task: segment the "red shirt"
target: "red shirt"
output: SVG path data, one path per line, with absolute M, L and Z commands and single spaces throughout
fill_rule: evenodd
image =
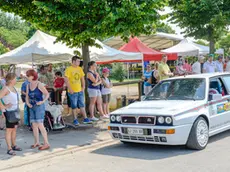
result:
M 64 78 L 59 77 L 61 78 L 56 78 L 54 82 L 54 87 L 57 88 L 62 88 L 63 87 L 65 82 L 64 79 Z

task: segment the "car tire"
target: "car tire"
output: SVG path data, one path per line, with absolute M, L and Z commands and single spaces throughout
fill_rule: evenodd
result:
M 204 149 L 207 146 L 209 138 L 209 128 L 207 122 L 203 117 L 202 117 L 197 118 L 197 119 L 193 125 L 189 135 L 189 137 L 186 145 L 189 149 L 200 150 Z

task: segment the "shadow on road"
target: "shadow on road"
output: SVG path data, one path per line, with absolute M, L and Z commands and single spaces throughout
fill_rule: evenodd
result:
M 121 157 L 125 158 L 129 158 L 145 160 L 157 160 L 184 155 L 190 154 L 198 152 L 197 150 L 192 150 L 188 149 L 184 146 L 168 146 L 158 145 L 142 144 L 130 143 L 122 144 L 124 143 L 119 143 L 113 145 L 101 148 L 91 152 L 91 153 L 103 155 Z M 210 138 L 209 143 L 209 144 L 213 144 L 225 138 L 230 136 L 230 131 L 227 131 Z

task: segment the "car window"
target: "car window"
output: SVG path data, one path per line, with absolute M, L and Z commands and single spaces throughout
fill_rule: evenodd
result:
M 219 78 L 212 78 L 211 80 L 210 78 L 209 89 L 209 95 L 214 94 L 221 94 L 223 96 L 227 95 L 227 93 L 224 85 L 221 79 Z
M 145 100 L 203 100 L 205 97 L 205 79 L 195 78 L 187 79 L 181 79 L 169 80 L 160 82 L 157 86 L 152 89 L 148 95 L 147 95 Z
M 225 86 L 228 88 L 226 90 L 230 91 L 230 76 L 223 76 L 222 78 L 225 84 Z

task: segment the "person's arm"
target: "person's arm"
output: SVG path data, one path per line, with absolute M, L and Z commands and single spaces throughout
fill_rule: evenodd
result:
M 6 94 L 10 91 L 5 87 L 0 91 L 0 99 L 1 99 L 6 95 L 8 95 Z M 12 106 L 11 102 L 10 104 L 5 104 L 4 106 L 1 100 L 0 103 L 0 108 L 1 110 L 6 109 L 11 107 Z
M 26 90 L 26 105 L 30 108 L 32 108 L 32 106 L 29 102 L 29 85 L 27 85 Z
M 81 78 L 82 91 L 86 90 L 85 89 L 85 80 L 84 76 L 82 77 Z
M 204 63 L 202 71 L 204 72 L 202 73 L 206 73 L 207 72 L 206 67 L 206 63 Z
M 35 104 L 39 105 L 44 104 L 49 98 L 49 94 L 47 90 L 43 85 L 44 84 L 39 83 L 38 86 L 39 90 L 42 92 L 45 97 L 43 100 L 44 101 L 40 101 Z
M 70 70 L 66 69 L 65 74 L 65 79 L 64 77 L 66 86 L 67 87 L 70 94 L 73 94 L 74 93 L 71 87 L 70 88 L 70 83 L 69 79 L 70 75 L 69 76 L 69 71 Z
M 98 80 L 98 76 L 95 78 L 92 73 L 87 73 L 87 78 L 91 80 L 94 84 L 97 84 Z
M 106 83 L 104 78 L 102 78 L 102 82 L 106 89 L 107 88 L 111 88 L 111 85 Z

